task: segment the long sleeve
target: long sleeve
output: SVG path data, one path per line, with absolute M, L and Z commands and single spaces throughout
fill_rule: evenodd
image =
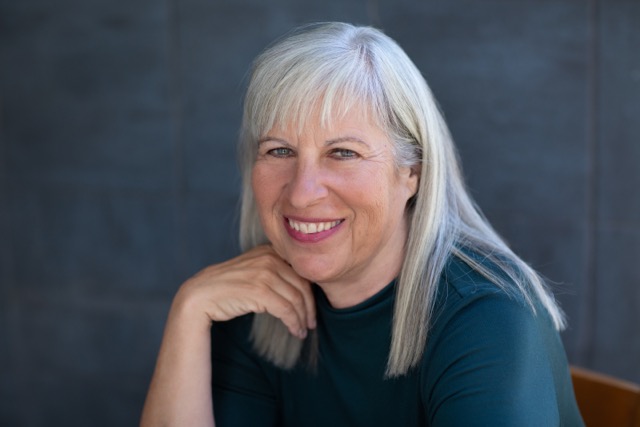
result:
M 256 356 L 252 354 L 251 345 L 248 339 L 249 334 L 250 316 L 245 316 L 228 322 L 216 323 L 212 326 L 212 380 L 214 415 L 217 427 L 244 426 L 268 427 L 277 425 L 277 413 L 276 400 L 270 385 L 265 376 Z

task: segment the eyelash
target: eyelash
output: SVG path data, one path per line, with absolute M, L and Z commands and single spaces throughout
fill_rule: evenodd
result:
M 331 151 L 331 155 L 336 158 L 340 160 L 346 160 L 353 159 L 358 157 L 358 153 L 348 149 L 338 148 Z
M 291 156 L 293 152 L 291 149 L 284 147 L 280 147 L 272 149 L 271 149 L 267 151 L 267 154 L 278 158 L 285 158 Z

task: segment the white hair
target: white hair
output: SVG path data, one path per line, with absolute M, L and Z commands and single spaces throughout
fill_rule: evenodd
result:
M 424 350 L 431 322 L 437 288 L 447 261 L 454 255 L 509 294 L 521 294 L 535 313 L 534 300 L 540 300 L 559 330 L 564 327 L 564 316 L 541 278 L 523 261 L 513 253 L 484 218 L 466 190 L 452 138 L 426 81 L 402 49 L 390 38 L 377 29 L 340 23 L 322 23 L 302 27 L 275 43 L 256 59 L 246 95 L 240 144 L 243 188 L 240 228 L 240 241 L 244 250 L 267 242 L 258 214 L 251 186 L 251 170 L 255 159 L 258 139 L 274 126 L 295 123 L 301 129 L 319 107 L 321 121 L 326 123 L 345 114 L 355 105 L 365 105 L 376 123 L 387 132 L 394 143 L 394 154 L 398 166 L 410 166 L 420 174 L 418 191 L 407 207 L 410 223 L 405 258 L 398 278 L 390 348 L 386 376 L 391 377 L 403 375 L 419 363 Z M 259 353 L 280 367 L 291 368 L 300 358 L 302 342 L 291 335 L 280 321 L 266 314 L 255 314 L 251 337 Z

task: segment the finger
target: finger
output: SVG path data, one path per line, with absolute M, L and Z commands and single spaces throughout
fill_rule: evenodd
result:
M 293 286 L 300 293 L 304 307 L 304 314 L 307 328 L 312 329 L 316 328 L 316 310 L 315 299 L 311 285 L 309 281 L 299 276 L 291 267 L 287 265 L 287 268 L 279 271 L 280 277 Z
M 296 308 L 289 299 L 284 297 L 270 288 L 266 288 L 267 289 L 261 296 L 261 300 L 260 309 L 256 310 L 258 312 L 266 312 L 281 320 L 288 329 L 291 334 L 302 339 L 306 338 L 307 332 L 305 317 L 301 318 Z
M 272 253 L 281 261 L 284 266 L 284 269 L 277 269 L 282 278 L 297 288 L 302 294 L 306 311 L 306 321 L 308 329 L 315 329 L 317 324 L 316 317 L 316 308 L 315 299 L 312 288 L 311 283 L 297 274 L 290 264 L 278 253 L 272 245 L 267 245 L 262 248 Z
M 295 310 L 301 323 L 305 330 L 309 328 L 308 324 L 309 312 L 308 314 L 307 301 L 308 297 L 305 297 L 305 292 L 297 287 L 303 285 L 292 285 L 289 281 L 281 278 L 279 274 L 277 281 L 272 284 L 272 289 L 289 302 Z
M 304 338 L 307 332 L 307 311 L 303 294 L 298 288 L 302 279 L 278 256 L 272 251 L 256 259 L 252 266 L 253 273 L 251 283 L 255 290 L 252 298 L 259 304 L 262 302 L 261 310 L 266 311 L 283 321 L 293 335 Z M 284 279 L 283 275 L 288 276 L 289 280 Z M 291 283 L 292 281 L 298 285 Z
M 236 282 L 234 286 L 226 289 L 232 292 L 221 300 L 227 300 L 227 304 L 217 304 L 222 310 L 225 317 L 234 317 L 231 312 L 266 311 L 281 319 L 292 333 L 297 336 L 301 336 L 309 328 L 314 328 L 316 324 L 315 313 L 315 302 L 310 283 L 301 277 L 268 245 L 256 247 L 245 253 L 216 267 L 211 273 L 219 278 L 224 275 L 226 283 Z M 290 313 L 291 309 L 295 314 L 295 321 Z M 281 298 L 276 298 L 270 293 L 275 293 Z
M 279 255 L 272 246 L 267 246 L 263 248 L 266 252 L 265 259 L 269 265 L 269 269 L 276 272 L 282 281 L 296 289 L 299 294 L 294 294 L 285 289 L 278 287 L 280 291 L 281 295 L 289 299 L 293 302 L 304 321 L 307 328 L 316 328 L 316 313 L 315 300 L 310 282 L 298 275 L 292 267 L 284 260 Z
M 260 280 L 261 284 L 269 288 L 287 301 L 292 306 L 296 313 L 302 326 L 307 330 L 307 321 L 308 317 L 307 302 L 308 297 L 305 297 L 305 286 L 302 279 L 287 265 L 279 258 L 267 258 L 266 259 L 269 265 L 267 269 L 262 270 Z

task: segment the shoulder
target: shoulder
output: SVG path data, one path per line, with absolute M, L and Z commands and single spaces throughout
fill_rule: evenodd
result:
M 427 350 L 446 348 L 453 351 L 458 350 L 455 345 L 461 346 L 459 350 L 486 351 L 494 351 L 507 344 L 515 352 L 518 347 L 528 347 L 546 334 L 556 334 L 555 329 L 547 312 L 540 304 L 534 301 L 533 306 L 527 302 L 525 295 L 518 288 L 516 284 L 505 280 L 500 286 L 457 257 L 451 257 L 443 273 L 439 285 L 430 328 Z M 502 274 L 498 266 L 485 260 L 480 260 L 485 268 L 497 276 Z M 441 341 L 446 339 L 446 347 Z
M 552 354 L 562 349 L 557 333 L 546 311 L 541 307 L 533 309 L 522 294 L 495 284 L 461 260 L 452 258 L 446 267 L 440 283 L 421 370 L 422 386 L 426 407 L 433 408 L 429 418 L 447 425 L 456 425 L 460 411 L 475 414 L 480 425 L 550 425 L 557 421 L 558 414 L 555 392 Z M 525 422 L 519 415 L 536 411 L 539 416 Z M 499 414 L 504 424 L 496 424 Z
M 507 276 L 497 263 L 487 258 L 476 254 L 470 256 L 476 263 L 493 276 L 501 278 L 501 285 L 484 275 L 457 256 L 451 255 L 443 270 L 437 291 L 436 305 L 439 310 L 454 309 L 488 299 L 495 302 L 501 301 L 507 305 L 528 306 L 525 296 L 516 283 Z
M 466 339 L 471 340 L 471 336 L 466 337 L 471 332 L 484 335 L 483 341 L 487 343 L 487 338 L 497 338 L 513 334 L 514 338 L 527 330 L 534 330 L 541 319 L 537 316 L 546 314 L 544 310 L 534 310 L 516 285 L 505 280 L 506 284 L 498 285 L 460 259 L 452 256 L 445 269 L 439 282 L 430 331 L 429 341 L 441 339 L 444 334 L 450 343 L 453 334 L 460 331 Z M 499 276 L 500 272 L 497 266 L 483 262 L 485 268 Z

